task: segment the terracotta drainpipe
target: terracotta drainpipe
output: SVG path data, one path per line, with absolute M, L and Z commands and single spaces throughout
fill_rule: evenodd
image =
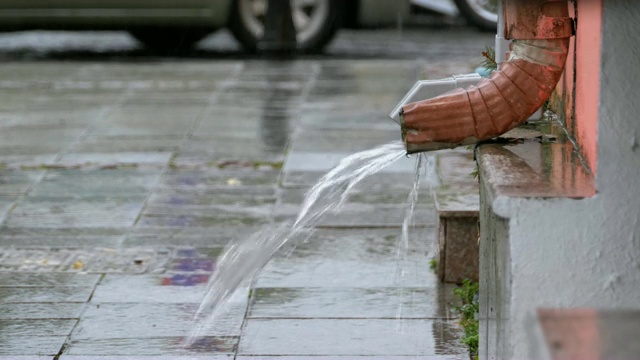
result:
M 466 89 L 460 88 L 434 98 L 408 104 L 403 107 L 401 118 L 402 135 L 408 153 L 434 150 L 472 144 L 498 136 L 519 125 L 531 116 L 548 99 L 555 88 L 564 69 L 570 38 L 573 34 L 573 21 L 569 16 L 567 0 L 503 0 L 503 10 L 505 26 L 505 38 L 514 40 L 509 56 L 490 77 Z

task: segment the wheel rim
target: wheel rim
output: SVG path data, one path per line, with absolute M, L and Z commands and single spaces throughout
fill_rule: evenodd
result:
M 305 43 L 320 32 L 325 22 L 329 15 L 329 0 L 291 0 L 291 5 L 293 21 L 297 35 L 297 42 L 301 44 Z M 239 0 L 239 9 L 240 17 L 246 28 L 256 39 L 262 39 L 264 32 L 264 21 L 267 10 L 267 0 Z
M 497 8 L 497 0 L 466 0 L 468 4 L 473 10 L 476 14 L 485 20 L 496 23 L 498 19 Z

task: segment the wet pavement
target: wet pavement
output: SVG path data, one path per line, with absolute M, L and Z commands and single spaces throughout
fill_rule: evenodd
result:
M 418 77 L 433 78 L 472 71 L 491 36 L 457 29 L 449 39 L 411 29 L 406 35 L 383 31 L 370 36 L 345 33 L 328 52 L 334 55 L 283 61 L 212 56 L 224 50 L 176 59 L 145 57 L 130 40 L 115 34 L 116 49 L 91 44 L 94 34 L 70 35 L 72 40 L 47 33 L 0 35 L 0 221 L 0 360 L 59 359 L 63 360 L 112 359 L 342 359 L 369 358 L 392 359 L 439 359 L 464 358 L 465 349 L 458 341 L 461 331 L 452 312 L 452 288 L 440 285 L 428 265 L 436 243 L 435 214 L 432 196 L 424 191 L 417 208 L 418 225 L 413 234 L 407 259 L 400 262 L 396 256 L 407 197 L 412 185 L 413 158 L 405 159 L 362 183 L 341 213 L 327 217 L 310 240 L 275 257 L 254 283 L 236 292 L 220 321 L 188 348 L 183 343 L 193 326 L 192 318 L 225 244 L 295 217 L 305 191 L 343 156 L 400 138 L 399 128 L 385 116 Z M 51 36 L 64 44 L 31 46 L 29 38 Z M 399 39 L 401 54 L 389 55 L 390 47 Z M 69 58 L 60 60 L 66 45 L 72 42 Z M 424 182 L 438 184 L 435 173 Z M 361 44 L 350 53 L 348 44 Z M 406 276 L 396 277 L 399 266 Z

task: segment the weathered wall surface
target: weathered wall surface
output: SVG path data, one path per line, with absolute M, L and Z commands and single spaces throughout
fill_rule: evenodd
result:
M 584 37 L 576 41 L 576 109 L 580 103 L 585 106 L 576 114 L 573 130 L 592 169 L 597 169 L 596 184 L 598 194 L 579 200 L 563 198 L 543 199 L 486 195 L 480 201 L 490 203 L 492 212 L 508 221 L 508 239 L 509 256 L 499 256 L 481 249 L 481 254 L 498 267 L 507 266 L 509 277 L 496 277 L 483 269 L 481 260 L 481 283 L 493 280 L 501 295 L 509 294 L 508 299 L 493 299 L 505 303 L 508 333 L 502 335 L 486 354 L 485 358 L 550 358 L 541 338 L 535 310 L 542 308 L 640 309 L 640 174 L 640 104 L 637 87 L 640 82 L 640 8 L 636 0 L 606 0 L 602 5 L 602 20 L 601 55 L 580 60 L 579 48 L 591 46 L 596 40 Z M 589 12 L 579 5 L 592 0 L 581 0 L 578 7 L 579 28 L 591 30 L 582 15 Z M 481 169 L 481 174 L 491 175 L 492 169 Z M 481 288 L 481 298 L 492 295 Z M 598 64 L 597 76 L 592 72 Z M 553 166 L 571 166 L 571 164 L 557 164 Z
M 580 0 L 570 3 L 571 16 L 577 18 L 576 36 L 572 40 L 565 71 L 556 91 L 556 98 L 551 102 L 555 111 L 563 116 L 567 128 L 578 144 L 587 164 L 594 173 L 597 168 L 597 144 L 600 62 L 602 22 L 602 0 Z

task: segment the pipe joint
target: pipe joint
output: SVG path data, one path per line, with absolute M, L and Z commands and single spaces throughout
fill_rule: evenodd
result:
M 540 108 L 554 90 L 563 72 L 568 52 L 572 28 L 568 28 L 572 22 L 568 15 L 568 0 L 505 0 L 503 7 L 506 20 L 505 32 L 514 39 L 508 61 L 502 62 L 497 70 L 474 86 L 470 86 L 465 89 L 460 88 L 434 98 L 408 104 L 402 107 L 401 116 L 402 134 L 408 153 L 456 147 L 460 145 L 471 144 L 498 136 L 521 124 Z

